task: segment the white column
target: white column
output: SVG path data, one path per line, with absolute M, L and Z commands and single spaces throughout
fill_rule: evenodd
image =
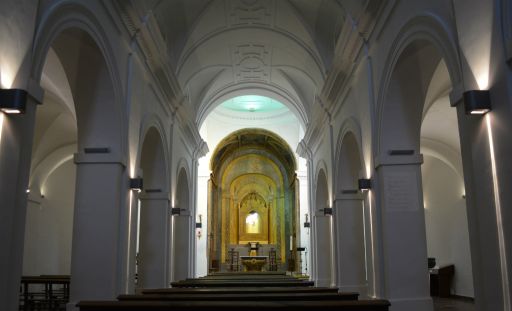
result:
M 319 211 L 317 210 L 314 215 L 312 221 L 315 243 L 314 251 L 315 277 L 315 285 L 321 287 L 327 287 L 331 285 L 331 272 L 332 255 L 331 250 L 332 246 L 331 241 L 331 216 L 326 216 L 323 211 Z
M 70 302 L 67 309 L 74 309 L 76 301 L 91 299 L 113 299 L 119 294 L 119 290 L 122 286 L 123 274 L 125 270 L 120 263 L 125 262 L 123 249 L 120 245 L 121 219 L 122 212 L 120 209 L 126 208 L 123 198 L 128 190 L 128 178 L 122 156 L 110 153 L 104 154 L 87 154 L 79 153 L 74 155 L 77 168 L 75 204 L 73 234 L 71 271 Z
M 18 311 L 19 287 L 22 271 L 27 195 L 26 191 L 29 179 L 36 106 L 35 102 L 29 98 L 24 115 L 6 115 L 0 112 L 0 194 L 1 201 L 0 216 L 0 239 L 3 244 L 0 253 L 0 309 L 8 311 Z
M 365 252 L 365 243 L 363 203 L 363 196 L 358 192 L 351 194 L 340 194 L 335 199 L 335 205 L 333 213 L 333 218 L 335 225 L 335 239 L 337 263 L 337 285 L 341 291 L 354 291 L 359 293 L 361 297 L 367 296 L 367 285 L 365 263 L 366 263 Z
M 390 310 L 397 311 L 415 310 L 420 311 L 433 311 L 433 306 L 429 291 L 426 238 L 422 193 L 421 172 L 420 166 L 423 160 L 421 155 L 403 156 L 390 156 L 386 155 L 376 159 L 376 171 L 379 188 L 379 207 L 382 224 L 382 237 L 385 298 L 389 299 L 392 305 Z
M 173 227 L 174 235 L 174 239 L 173 243 L 174 251 L 173 257 L 174 261 L 174 268 L 173 281 L 183 280 L 191 276 L 190 274 L 190 265 L 195 264 L 190 259 L 190 251 L 191 245 L 190 236 L 190 231 L 192 230 L 191 223 L 192 218 L 189 210 L 181 211 L 181 215 L 174 215 L 174 229 Z
M 168 192 L 151 192 L 140 195 L 141 205 L 140 219 L 139 258 L 138 274 L 139 280 L 138 288 L 161 288 L 169 286 L 169 253 L 171 233 L 171 220 L 169 204 L 170 200 Z

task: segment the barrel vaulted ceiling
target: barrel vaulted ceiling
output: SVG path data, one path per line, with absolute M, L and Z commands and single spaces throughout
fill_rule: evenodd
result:
M 359 18 L 371 0 L 164 0 L 132 0 L 131 4 L 140 20 L 156 24 L 166 50 L 169 66 L 176 78 L 188 104 L 196 116 L 196 122 L 200 123 L 215 106 L 234 96 L 253 94 L 271 97 L 287 105 L 304 125 L 309 122 L 315 99 L 321 91 L 335 61 L 336 50 L 341 48 L 339 42 L 344 29 L 352 27 L 355 19 Z

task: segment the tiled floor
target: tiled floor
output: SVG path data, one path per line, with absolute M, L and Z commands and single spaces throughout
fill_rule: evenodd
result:
M 474 302 L 468 299 L 452 298 L 445 298 L 433 297 L 434 305 L 434 310 L 437 311 L 475 311 Z

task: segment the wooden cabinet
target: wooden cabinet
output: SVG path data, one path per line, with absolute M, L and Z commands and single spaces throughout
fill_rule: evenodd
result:
M 451 295 L 451 286 L 454 274 L 454 265 L 447 265 L 449 266 L 444 266 L 437 269 L 432 269 L 430 272 L 430 290 L 431 296 L 448 297 Z

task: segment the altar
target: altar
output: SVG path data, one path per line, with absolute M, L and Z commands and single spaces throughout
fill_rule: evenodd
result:
M 248 272 L 259 271 L 264 271 L 264 268 L 268 261 L 268 256 L 240 256 L 241 261 L 244 271 Z

